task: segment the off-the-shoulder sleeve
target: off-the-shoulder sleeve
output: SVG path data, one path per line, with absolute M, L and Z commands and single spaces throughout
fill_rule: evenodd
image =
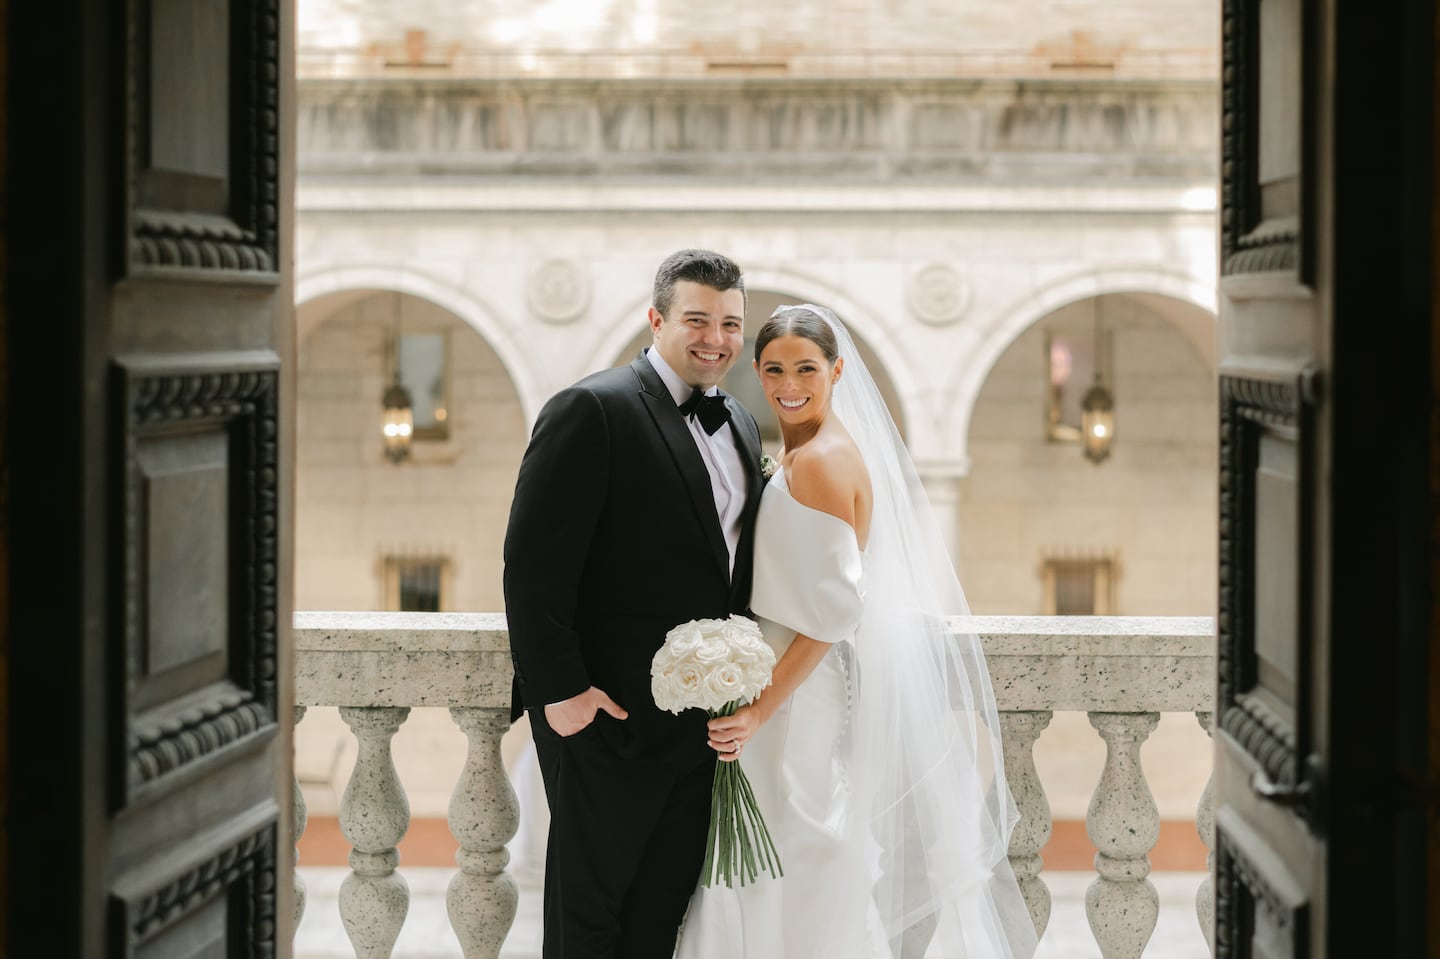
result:
M 754 544 L 754 580 L 750 607 L 759 616 L 770 619 L 813 639 L 833 643 L 852 638 L 863 608 L 863 560 L 852 528 L 843 519 L 799 504 L 783 486 L 766 490 L 758 515 Z

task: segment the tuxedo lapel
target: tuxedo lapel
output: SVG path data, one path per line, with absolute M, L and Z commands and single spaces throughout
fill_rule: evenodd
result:
M 741 518 L 741 530 L 731 583 L 731 608 L 736 611 L 747 609 L 752 580 L 751 567 L 755 521 L 765 481 L 760 468 L 762 445 L 758 427 L 753 418 L 733 396 L 727 396 L 727 405 L 731 413 L 730 426 L 736 439 L 736 444 L 746 477 L 747 498 Z
M 759 431 L 752 417 L 748 415 L 738 400 L 727 394 L 726 399 L 727 408 L 731 414 L 730 424 L 746 476 L 747 490 L 746 515 L 755 503 L 763 485 L 763 477 L 760 472 L 759 465 L 762 451 Z
M 643 355 L 630 365 L 642 385 L 640 397 L 670 453 L 683 481 L 706 536 L 714 559 L 728 582 L 730 574 L 729 552 L 719 520 L 709 474 L 690 431 L 658 373 Z

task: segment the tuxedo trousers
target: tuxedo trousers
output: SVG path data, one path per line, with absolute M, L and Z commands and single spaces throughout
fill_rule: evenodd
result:
M 551 815 L 544 881 L 544 959 L 672 959 L 678 930 L 702 870 L 716 756 L 703 742 L 692 760 L 650 761 L 618 756 L 599 733 L 600 724 L 618 721 L 601 712 L 591 725 L 570 737 L 559 737 L 545 722 L 542 709 L 530 710 L 531 727 Z

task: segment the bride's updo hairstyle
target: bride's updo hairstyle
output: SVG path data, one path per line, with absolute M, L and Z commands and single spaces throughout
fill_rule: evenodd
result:
M 835 332 L 829 323 L 818 314 L 802 306 L 781 306 L 775 310 L 756 335 L 754 358 L 757 364 L 761 355 L 770 342 L 782 336 L 793 335 L 809 339 L 817 345 L 832 366 L 840 355 Z

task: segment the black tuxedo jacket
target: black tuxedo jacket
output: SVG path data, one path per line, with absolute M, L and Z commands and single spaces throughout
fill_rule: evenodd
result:
M 656 709 L 650 690 L 650 663 L 670 627 L 695 618 L 722 618 L 747 609 L 750 594 L 753 527 L 762 488 L 760 435 L 754 419 L 734 398 L 727 398 L 737 448 L 746 472 L 747 497 L 732 577 L 709 476 L 693 437 L 664 382 L 643 355 L 628 366 L 597 373 L 554 396 L 542 409 L 520 467 L 504 548 L 504 590 L 514 670 L 513 717 L 529 707 L 533 722 L 544 724 L 542 706 L 575 696 L 593 685 L 606 692 L 630 714 L 623 722 L 599 713 L 594 724 L 576 736 L 602 735 L 619 755 L 640 758 L 704 758 L 707 752 L 703 712 L 690 710 L 678 717 Z

